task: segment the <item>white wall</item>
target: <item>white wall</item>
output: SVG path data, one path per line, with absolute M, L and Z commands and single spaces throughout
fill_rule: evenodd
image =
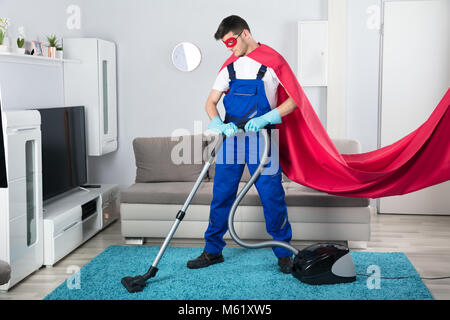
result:
M 268 0 L 232 0 L 225 2 L 205 0 L 173 0 L 167 1 L 145 0 L 69 0 L 1 0 L 0 5 L 0 16 L 11 18 L 10 39 L 14 43 L 18 26 L 25 25 L 28 40 L 45 40 L 45 35 L 55 33 L 59 37 L 97 37 L 117 43 L 118 109 L 118 124 L 119 144 L 118 151 L 98 158 L 89 158 L 90 182 L 117 183 L 123 188 L 133 183 L 135 176 L 135 164 L 131 141 L 138 136 L 169 136 L 175 129 L 185 128 L 193 133 L 195 121 L 203 121 L 203 129 L 207 126 L 208 118 L 204 110 L 204 105 L 218 70 L 229 54 L 221 42 L 217 42 L 213 36 L 221 20 L 228 15 L 237 14 L 246 19 L 256 40 L 272 46 L 284 56 L 293 70 L 297 70 L 297 21 L 302 20 L 327 20 L 327 1 L 287 0 L 280 2 Z M 174 46 L 181 41 L 190 41 L 199 46 L 204 58 L 198 69 L 189 73 L 179 72 L 171 63 L 171 53 Z M 321 119 L 326 115 L 326 88 L 304 88 Z M 66 25 L 69 15 L 65 11 L 73 3 L 81 8 L 81 29 L 69 30 Z M 25 100 L 25 104 L 9 104 L 15 108 L 27 107 L 30 102 Z M 41 101 L 37 106 L 46 106 L 47 101 Z

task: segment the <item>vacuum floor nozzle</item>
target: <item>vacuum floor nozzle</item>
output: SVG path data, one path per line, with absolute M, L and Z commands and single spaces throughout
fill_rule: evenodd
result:
M 126 288 L 128 292 L 132 293 L 139 292 L 143 290 L 147 284 L 147 280 L 155 276 L 158 270 L 158 268 L 151 266 L 147 273 L 143 275 L 139 275 L 134 277 L 130 277 L 130 276 L 122 278 L 121 281 L 122 285 Z
M 145 288 L 147 280 L 142 276 L 140 275 L 141 276 L 131 277 L 125 277 L 121 279 L 121 281 L 122 285 L 126 288 L 128 292 L 133 293 L 142 291 Z

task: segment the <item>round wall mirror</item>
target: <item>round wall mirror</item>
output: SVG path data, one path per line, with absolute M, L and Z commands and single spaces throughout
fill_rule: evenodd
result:
M 187 42 L 183 42 L 176 45 L 172 53 L 172 62 L 176 68 L 182 71 L 188 72 L 193 70 L 197 68 L 201 61 L 201 53 L 198 47 L 191 43 Z

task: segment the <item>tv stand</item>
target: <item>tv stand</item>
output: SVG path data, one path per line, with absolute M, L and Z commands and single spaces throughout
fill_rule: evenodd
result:
M 91 190 L 87 189 L 84 187 L 78 187 L 79 190 L 82 190 L 87 192 L 91 192 Z
M 44 204 L 44 265 L 48 266 L 52 266 L 61 259 L 114 221 L 118 219 L 119 215 L 119 189 L 117 185 L 105 184 L 98 188 L 84 191 L 84 189 L 78 188 L 54 200 L 50 200 Z

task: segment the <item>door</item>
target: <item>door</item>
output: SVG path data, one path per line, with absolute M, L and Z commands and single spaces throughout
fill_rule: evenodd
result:
M 328 21 L 300 21 L 298 24 L 298 79 L 301 79 L 301 83 L 302 87 L 313 86 L 327 86 L 327 66 L 328 56 L 327 52 L 328 46 Z
M 379 148 L 383 147 L 399 140 L 419 127 L 422 123 L 426 121 L 449 87 L 450 79 L 450 0 L 434 0 L 432 1 L 394 1 L 384 2 L 383 18 L 381 83 L 380 102 L 380 127 Z M 378 199 L 378 209 L 379 213 L 418 214 L 450 214 L 450 180 L 406 195 L 387 197 Z
M 5 188 L 9 185 L 7 185 L 6 163 L 5 155 L 4 142 L 3 134 L 2 115 L 2 111 L 3 107 L 2 104 L 1 91 L 1 87 L 0 90 L 0 188 Z

